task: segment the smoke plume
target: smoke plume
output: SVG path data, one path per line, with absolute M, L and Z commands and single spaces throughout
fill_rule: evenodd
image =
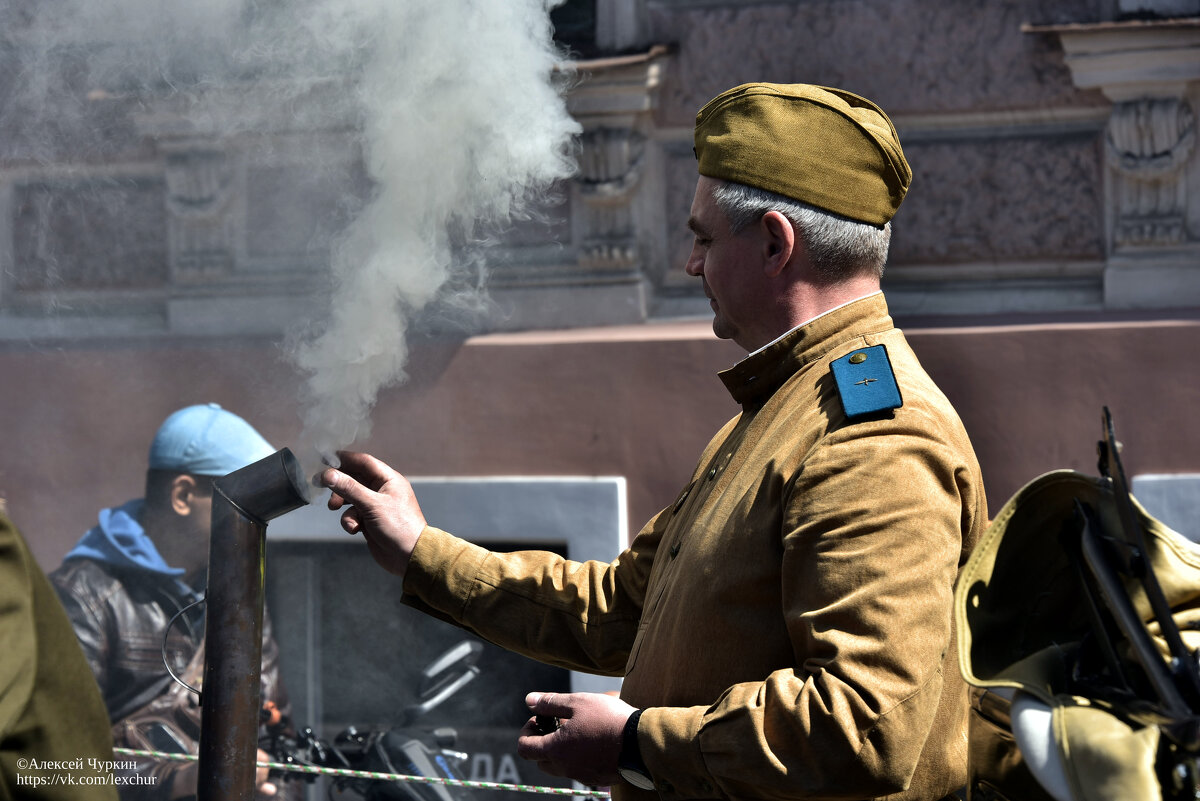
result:
M 127 152 L 139 135 L 128 123 L 147 98 L 190 120 L 196 134 L 216 138 L 255 133 L 258 98 L 270 94 L 271 109 L 291 109 L 299 131 L 307 125 L 354 132 L 369 181 L 369 195 L 347 201 L 354 215 L 332 248 L 328 312 L 292 338 L 291 359 L 305 377 L 303 455 L 326 455 L 367 435 L 371 408 L 381 388 L 403 379 L 409 326 L 416 316 L 477 262 L 467 245 L 487 226 L 522 216 L 551 184 L 573 172 L 568 146 L 578 127 L 566 111 L 548 10 L 562 0 L 209 0 L 203 3 L 174 3 L 163 0 L 0 0 L 0 65 L 11 78 L 0 82 L 0 117 L 6 129 L 0 156 L 32 163 L 101 162 Z M 243 97 L 242 105 L 212 97 Z
M 505 220 L 522 214 L 543 189 L 572 171 L 565 146 L 577 129 L 551 79 L 556 58 L 545 0 L 383 2 L 362 9 L 361 19 L 346 14 L 347 2 L 325 3 L 313 20 L 316 27 L 353 46 L 362 59 L 358 93 L 363 116 L 365 163 L 377 190 L 336 250 L 333 265 L 336 287 L 326 327 L 297 351 L 296 362 L 308 375 L 309 401 L 304 419 L 315 450 L 324 455 L 365 435 L 371 408 L 381 387 L 401 379 L 407 355 L 405 332 L 414 315 L 436 298 L 465 256 L 450 248 L 450 226 L 469 231 L 477 224 Z

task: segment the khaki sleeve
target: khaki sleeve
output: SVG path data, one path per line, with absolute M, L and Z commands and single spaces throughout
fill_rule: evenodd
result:
M 572 561 L 547 552 L 525 551 L 503 554 L 493 553 L 432 527 L 426 528 L 418 541 L 404 581 L 405 603 L 473 632 L 490 641 L 530 658 L 565 668 L 614 676 L 621 675 L 637 630 L 646 584 L 666 515 L 660 514 L 646 526 L 629 548 L 610 563 Z
M 114 761 L 107 713 L 69 622 L 51 586 L 14 528 L 0 515 L 0 640 L 7 650 L 0 658 L 0 797 L 6 797 L 6 787 L 12 787 L 18 797 L 46 801 L 117 801 L 116 788 L 110 785 L 83 785 L 80 779 L 94 780 L 99 772 L 96 766 Z M 38 787 L 7 784 L 22 779 L 46 781 Z M 32 763 L 52 766 L 46 769 L 30 767 Z
M 942 689 L 942 665 L 951 641 L 952 592 L 960 554 L 963 507 L 959 469 L 947 448 L 925 432 L 900 430 L 898 424 L 869 422 L 846 426 L 830 435 L 804 464 L 786 504 L 783 531 L 783 612 L 797 663 L 755 682 L 733 685 L 708 707 L 646 709 L 641 718 L 639 738 L 643 756 L 663 798 L 737 798 L 876 797 L 900 791 L 910 783 L 934 720 Z
M 22 545 L 18 540 L 18 533 L 4 519 L 0 517 L 0 642 L 5 643 L 4 652 L 0 659 L 0 741 L 11 730 L 22 713 L 32 692 L 36 659 L 36 638 L 33 607 L 33 591 Z

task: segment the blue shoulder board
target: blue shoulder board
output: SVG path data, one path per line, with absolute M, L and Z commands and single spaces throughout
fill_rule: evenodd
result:
M 850 418 L 901 407 L 903 402 L 884 344 L 857 350 L 832 362 L 832 371 L 846 416 Z

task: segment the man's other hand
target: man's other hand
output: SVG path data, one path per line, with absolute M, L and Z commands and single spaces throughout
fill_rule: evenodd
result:
M 324 470 L 320 476 L 321 484 L 333 492 L 327 504 L 332 511 L 348 505 L 341 517 L 341 526 L 350 534 L 362 533 L 372 556 L 382 568 L 403 578 L 413 550 L 426 522 L 408 480 L 384 463 L 365 453 L 339 451 L 340 467 Z
M 518 754 L 525 759 L 536 762 L 542 770 L 551 775 L 568 777 L 590 786 L 610 786 L 618 780 L 617 770 L 624 725 L 635 708 L 616 697 L 594 693 L 533 693 L 527 694 L 526 703 L 533 715 L 524 726 L 518 739 Z M 536 721 L 540 717 L 558 718 L 558 727 L 544 734 Z

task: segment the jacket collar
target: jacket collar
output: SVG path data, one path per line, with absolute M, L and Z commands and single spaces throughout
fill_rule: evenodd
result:
M 763 403 L 802 367 L 821 358 L 839 345 L 856 336 L 889 330 L 895 326 L 889 315 L 886 301 L 882 293 L 875 293 L 821 315 L 793 330 L 718 375 L 736 402 L 744 406 Z

